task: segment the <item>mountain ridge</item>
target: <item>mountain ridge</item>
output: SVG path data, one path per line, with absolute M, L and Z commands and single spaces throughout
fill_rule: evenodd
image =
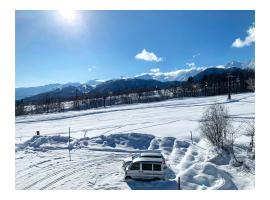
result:
M 213 67 L 202 67 L 198 68 L 194 67 L 186 69 L 181 69 L 169 72 L 159 72 L 161 71 L 147 73 L 143 73 L 128 79 L 152 80 L 158 81 L 163 83 L 166 82 L 178 81 L 180 82 L 187 81 L 189 77 L 196 77 L 196 75 L 198 80 L 198 74 L 209 71 L 212 71 L 208 69 L 222 69 L 236 68 L 243 69 L 255 69 L 255 60 L 250 60 L 246 62 L 233 61 L 229 62 L 225 65 Z M 35 96 L 44 93 L 52 92 L 55 90 L 60 89 L 60 90 L 70 86 L 77 88 L 78 92 L 87 93 L 96 88 L 100 85 L 105 83 L 123 79 L 123 78 L 119 79 L 114 79 L 106 81 L 96 79 L 90 80 L 85 83 L 72 82 L 63 84 L 50 84 L 42 86 L 32 87 L 26 88 L 28 87 L 17 88 L 15 89 L 16 93 L 16 100 L 23 99 Z M 217 71 L 223 71 L 221 70 L 214 70 Z M 74 89 L 69 88 L 72 90 Z

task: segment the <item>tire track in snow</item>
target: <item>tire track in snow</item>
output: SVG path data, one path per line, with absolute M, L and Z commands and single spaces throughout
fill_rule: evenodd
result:
M 41 188 L 40 189 L 40 190 L 44 190 L 56 183 L 70 176 L 86 170 L 87 170 L 87 167 L 89 167 L 93 165 L 94 164 L 89 164 L 91 165 L 87 165 L 83 168 L 78 169 L 80 170 L 74 170 L 68 173 L 63 175 L 56 179 L 55 179 L 51 182 Z M 81 165 L 80 163 L 79 165 Z
M 89 162 L 90 161 L 86 161 L 82 163 L 76 163 L 73 165 L 69 167 L 56 171 L 55 172 L 48 175 L 38 180 L 23 188 L 23 190 L 25 190 L 29 189 L 34 186 L 56 175 L 58 175 L 58 174 L 67 170 L 73 169 L 76 166 L 80 166 L 84 164 Z M 46 169 L 46 171 L 43 171 L 43 174 L 47 172 L 52 170 L 51 167 L 50 169 Z M 60 166 L 61 167 L 67 165 L 67 163 L 65 163 Z M 53 168 L 58 167 L 60 167 L 58 166 L 60 165 L 56 166 Z
M 61 165 L 61 169 L 49 174 L 44 177 L 37 179 L 39 180 L 34 179 L 38 177 L 33 177 L 34 180 L 28 182 L 29 184 L 22 189 L 24 190 L 31 189 L 31 188 L 40 184 L 42 185 L 36 189 L 44 190 L 49 188 L 49 187 L 53 186 L 57 183 L 70 177 L 77 174 L 81 177 L 80 173 L 84 171 L 89 171 L 90 174 L 91 170 L 91 167 L 94 167 L 98 165 L 102 165 L 108 158 L 110 162 L 111 161 L 112 157 L 107 154 L 105 155 L 98 155 L 98 157 L 93 160 L 88 160 L 88 158 L 93 158 L 91 157 L 86 156 L 87 161 L 81 162 L 81 160 L 78 161 L 71 166 L 66 167 L 64 166 L 70 164 L 67 162 Z M 50 169 L 47 169 L 40 174 L 38 174 L 39 176 L 45 174 L 49 171 L 51 171 L 51 167 Z M 54 179 L 49 182 L 47 181 L 51 179 Z M 56 168 L 60 166 L 58 165 L 57 164 Z M 72 179 L 65 181 L 68 182 Z M 47 185 L 45 185 L 41 183 L 45 183 Z M 114 157 L 113 157 L 114 160 L 116 158 Z M 119 155 L 122 156 L 122 154 Z M 66 168 L 62 168 L 62 167 L 64 167 Z
M 37 170 L 30 170 L 30 168 L 27 168 L 27 170 L 23 169 L 16 172 L 16 175 L 18 174 L 20 176 L 16 176 L 16 178 L 17 180 L 21 179 L 26 176 L 28 177 L 30 173 L 30 175 L 36 174 L 36 173 L 41 171 L 41 169 L 42 169 L 44 173 L 53 170 L 51 169 L 55 169 L 55 165 L 59 163 L 56 163 L 52 163 L 52 162 L 47 165 L 39 167 L 38 168 Z M 67 164 L 63 162 L 62 162 L 57 165 L 58 166 L 56 167 L 61 167 L 65 165 Z M 28 171 L 29 170 L 32 172 L 28 173 Z M 18 186 L 16 185 L 20 185 L 20 183 L 15 185 L 17 186 L 16 187 Z M 22 172 L 21 171 L 26 173 L 19 173 Z M 44 172 L 44 168 L 46 169 Z M 35 167 L 37 167 L 36 165 Z

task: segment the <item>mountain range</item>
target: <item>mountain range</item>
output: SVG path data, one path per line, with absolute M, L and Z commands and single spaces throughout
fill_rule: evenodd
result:
M 157 80 L 162 82 L 171 81 L 185 81 L 191 76 L 193 77 L 209 68 L 226 69 L 231 68 L 250 69 L 255 69 L 255 64 L 254 60 L 249 60 L 251 61 L 245 62 L 232 61 L 224 65 L 222 65 L 214 67 L 194 67 L 187 69 L 180 69 L 175 71 L 169 72 L 159 72 L 161 71 L 147 73 L 143 73 L 139 75 L 135 76 L 136 78 L 149 80 L 150 79 Z
M 187 80 L 191 75 L 196 80 L 201 79 L 204 75 L 216 73 L 224 73 L 224 70 L 229 69 L 237 68 L 238 69 L 255 69 L 255 64 L 254 60 L 250 60 L 252 61 L 244 62 L 232 61 L 224 65 L 213 67 L 200 67 L 198 68 L 194 67 L 187 69 L 180 69 L 175 71 L 167 72 L 160 72 L 158 69 L 156 72 L 144 73 L 136 76 L 132 78 L 118 79 L 111 80 L 105 81 L 96 79 L 87 81 L 86 83 L 81 83 L 73 82 L 75 83 L 57 84 L 51 84 L 42 86 L 34 87 L 23 87 L 15 89 L 16 95 L 15 94 L 16 100 L 24 99 L 29 100 L 42 98 L 47 95 L 52 96 L 56 98 L 62 97 L 63 98 L 67 98 L 71 96 L 79 95 L 83 93 L 88 93 L 91 91 L 98 93 L 106 92 L 117 92 L 122 90 L 126 90 L 137 89 L 143 87 L 151 88 L 154 87 L 164 88 L 171 84 L 171 82 L 176 81 L 182 82 Z

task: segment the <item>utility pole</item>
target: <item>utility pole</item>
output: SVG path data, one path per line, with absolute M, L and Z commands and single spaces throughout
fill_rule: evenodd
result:
M 205 92 L 204 91 L 206 97 L 207 93 L 207 87 L 208 85 L 206 81 L 204 86 Z
M 227 75 L 228 81 L 228 98 L 230 101 L 231 97 L 231 79 L 233 76 L 229 74 Z

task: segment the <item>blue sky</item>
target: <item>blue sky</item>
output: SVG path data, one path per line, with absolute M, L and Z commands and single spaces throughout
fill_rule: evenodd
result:
M 232 60 L 243 61 L 254 59 L 255 55 L 254 47 L 255 33 L 255 11 L 249 11 L 75 11 L 16 11 L 16 87 L 38 86 L 53 83 L 82 82 L 93 79 L 101 79 L 106 80 L 123 76 L 130 77 L 147 72 L 157 67 L 161 72 L 167 72 L 185 68 L 223 65 Z

